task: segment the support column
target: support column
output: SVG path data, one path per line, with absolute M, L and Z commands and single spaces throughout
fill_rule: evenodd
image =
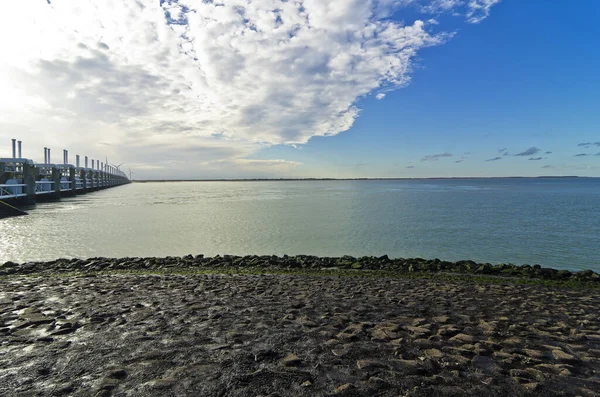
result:
M 54 183 L 54 187 L 55 195 L 60 198 L 60 184 L 61 174 L 57 168 L 56 167 L 52 167 L 52 171 L 51 176 Z
M 23 183 L 26 184 L 25 191 L 27 195 L 27 200 L 30 204 L 35 202 L 35 197 L 36 183 L 37 175 L 39 170 L 32 164 L 24 163 L 23 166 Z
M 86 192 L 88 187 L 87 184 L 86 175 L 86 171 L 85 169 L 81 169 L 79 170 L 81 181 L 82 179 L 83 187 L 83 192 Z
M 73 167 L 69 167 L 69 179 L 71 183 L 71 188 L 72 194 L 76 194 L 76 175 L 75 168 Z

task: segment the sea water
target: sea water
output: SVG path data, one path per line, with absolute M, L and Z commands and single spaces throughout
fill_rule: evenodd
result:
M 196 254 L 255 254 L 341 256 L 387 255 L 391 257 L 421 257 L 455 261 L 463 259 L 494 263 L 534 264 L 575 270 L 587 268 L 600 271 L 600 178 L 499 178 L 487 179 L 368 180 L 194 182 L 136 183 L 38 205 L 26 216 L 0 220 L 0 260 L 21 262 L 69 257 L 138 257 Z

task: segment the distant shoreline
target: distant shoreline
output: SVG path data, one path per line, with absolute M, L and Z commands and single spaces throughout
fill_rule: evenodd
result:
M 599 179 L 600 177 L 576 176 L 535 176 L 531 177 L 525 176 L 509 176 L 507 177 L 431 177 L 409 178 L 256 178 L 234 179 L 156 179 L 132 180 L 132 182 L 137 183 L 168 182 L 249 182 L 272 181 L 276 182 L 299 181 L 382 181 L 405 180 L 461 180 L 476 179 L 480 180 L 493 179 L 575 179 Z

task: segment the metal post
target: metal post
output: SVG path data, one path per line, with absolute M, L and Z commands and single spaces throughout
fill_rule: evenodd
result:
M 44 147 L 44 164 L 47 164 L 48 162 L 48 157 L 47 152 L 48 148 L 46 147 Z
M 48 148 L 48 164 L 51 164 L 51 150 L 52 149 Z
M 16 139 L 12 139 L 12 158 L 15 159 L 16 157 Z
M 78 155 L 76 155 L 76 167 L 79 168 L 80 166 L 80 156 Z
M 85 168 L 88 168 L 88 156 L 85 156 Z
M 18 143 L 18 158 L 22 158 L 22 141 L 19 140 Z

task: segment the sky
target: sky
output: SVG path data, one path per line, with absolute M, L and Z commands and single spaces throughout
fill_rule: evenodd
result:
M 11 138 L 23 140 L 23 156 L 43 163 L 44 147 L 52 148 L 52 162 L 62 162 L 62 150 L 67 148 L 72 163 L 76 154 L 118 165 L 136 179 L 311 178 L 519 176 L 562 175 L 600 176 L 600 24 L 600 3 L 596 0 L 562 1 L 526 0 L 214 0 L 18 0 L 0 5 L 0 157 L 11 157 Z

